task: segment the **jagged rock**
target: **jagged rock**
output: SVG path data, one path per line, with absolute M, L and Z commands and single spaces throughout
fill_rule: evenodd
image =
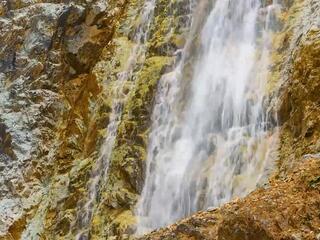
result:
M 258 189 L 245 198 L 235 200 L 217 209 L 200 212 L 184 220 L 166 228 L 151 233 L 139 239 L 144 240 L 184 239 L 233 240 L 258 239 L 264 240 L 297 239 L 315 239 L 319 233 L 320 221 L 318 217 L 319 205 L 319 187 L 320 163 L 319 159 L 311 159 L 306 162 L 301 163 L 289 172 L 284 180 L 272 179 L 268 188 L 264 189 Z M 317 184 L 313 183 L 317 180 Z
M 292 12 L 296 16 L 288 26 L 285 34 L 290 37 L 284 37 L 284 41 L 290 41 L 290 44 L 284 54 L 282 59 L 284 64 L 282 69 L 283 83 L 280 89 L 279 119 L 282 126 L 281 143 L 281 154 L 280 171 L 285 172 L 294 163 L 295 159 L 300 159 L 304 154 L 311 153 L 316 153 L 320 151 L 318 142 L 320 131 L 319 105 L 320 97 L 319 93 L 320 85 L 320 74 L 319 69 L 320 47 L 319 36 L 320 38 L 319 18 L 320 6 L 318 1 L 305 1 L 302 3 L 293 5 Z M 309 19 L 305 22 L 301 19 Z
M 238 199 L 217 209 L 212 209 L 198 213 L 169 227 L 155 231 L 138 239 L 216 239 L 220 240 L 269 239 L 316 239 L 319 233 L 319 219 L 316 213 L 319 212 L 319 166 L 318 147 L 320 115 L 318 111 L 320 74 L 318 71 L 319 67 L 319 15 L 320 5 L 319 1 L 310 1 L 289 1 L 285 4 L 289 12 L 285 12 L 281 19 L 286 21 L 282 31 L 275 36 L 274 43 L 277 51 L 273 54 L 274 65 L 269 87 L 277 94 L 279 101 L 274 104 L 279 107 L 278 114 L 281 126 L 280 138 L 281 142 L 279 150 L 280 154 L 279 171 L 270 180 L 270 184 L 265 188 L 258 189 L 243 199 Z
M 112 120 L 113 100 L 120 95 L 123 99 L 116 104 L 122 110 L 115 138 L 114 150 L 110 158 L 108 177 L 102 178 L 97 185 L 98 193 L 92 207 L 94 211 L 91 222 L 87 226 L 91 239 L 129 239 L 133 233 L 135 224 L 134 207 L 142 189 L 151 113 L 158 80 L 169 70 L 179 56 L 179 50 L 186 45 L 185 35 L 189 31 L 190 11 L 187 0 L 160 0 L 157 4 L 144 51 L 143 57 L 128 61 L 138 44 L 135 35 L 141 21 L 139 17 L 144 1 L 109 0 L 95 0 L 91 1 L 75 0 L 66 1 L 20 0 L 0 1 L 0 208 L 0 239 L 74 239 L 77 233 L 83 207 L 88 201 L 88 190 L 95 167 L 103 154 L 101 148 L 108 133 L 106 127 Z M 238 200 L 218 209 L 200 213 L 178 224 L 150 235 L 142 239 L 281 239 L 318 239 L 319 220 L 315 215 L 319 209 L 319 164 L 316 153 L 320 152 L 319 71 L 319 15 L 320 9 L 318 0 L 308 0 L 300 1 L 286 0 L 284 4 L 286 10 L 280 20 L 274 42 L 277 51 L 274 55 L 269 90 L 274 99 L 281 99 L 272 110 L 279 113 L 281 128 L 281 142 L 278 180 L 273 178 L 268 189 L 259 189 L 243 200 Z M 191 61 L 195 47 L 199 42 L 199 26 L 203 25 L 212 1 L 201 1 L 199 7 L 204 14 L 194 22 L 193 37 L 188 45 Z M 190 60 L 184 67 L 184 85 L 190 84 L 193 67 Z M 130 73 L 124 82 L 122 92 L 117 87 L 118 82 L 128 68 Z M 214 141 L 210 138 L 208 148 L 214 151 Z M 271 4 L 269 0 L 262 4 Z
M 99 158 L 101 145 L 105 136 L 105 129 L 109 121 L 112 108 L 113 86 L 119 75 L 127 66 L 128 59 L 136 43 L 132 37 L 143 3 L 136 1 L 108 1 L 96 0 L 91 2 L 74 0 L 63 3 L 59 1 L 21 1 L 0 1 L 0 37 L 1 41 L 0 68 L 1 135 L 1 173 L 1 193 L 0 204 L 2 224 L 0 229 L 2 238 L 28 239 L 36 237 L 50 239 L 70 239 L 76 232 L 78 207 L 86 201 L 92 168 Z M 120 156 L 112 165 L 115 173 L 121 171 L 121 175 L 110 176 L 111 182 L 119 186 L 123 183 L 131 187 L 117 190 L 113 193 L 106 192 L 97 204 L 101 211 L 98 215 L 101 221 L 94 218 L 94 228 L 103 229 L 98 231 L 93 230 L 93 235 L 99 238 L 102 233 L 107 235 L 127 233 L 133 224 L 131 211 L 137 195 L 141 191 L 143 179 L 143 162 L 145 152 L 148 121 L 152 108 L 152 101 L 157 81 L 169 63 L 169 58 L 157 56 L 157 49 L 149 57 L 149 64 L 138 63 L 133 78 L 140 78 L 137 86 L 133 87 L 128 83 L 123 92 L 131 99 L 125 107 L 124 120 L 119 131 L 119 147 L 129 141 L 136 144 L 125 158 Z M 161 38 L 170 32 L 157 30 L 157 23 L 165 20 L 165 14 L 157 9 L 156 14 L 157 19 L 151 25 L 153 34 Z M 161 55 L 172 55 L 177 48 L 183 46 L 183 37 L 178 35 L 186 30 L 179 26 L 174 26 L 177 45 L 173 51 L 161 50 Z M 104 216 L 105 203 L 115 209 L 116 215 Z M 171 13 L 173 19 L 189 12 Z M 168 9 L 167 1 L 161 1 L 161 9 Z M 159 39 L 155 38 L 149 41 L 153 45 Z M 129 120 L 128 115 L 134 114 L 135 118 Z M 108 227 L 109 221 L 113 230 L 109 232 Z M 151 80 L 144 84 L 146 76 Z
M 69 1 L 65 3 L 58 1 L 0 1 L 0 43 L 1 51 L 0 56 L 1 148 L 1 174 L 0 181 L 1 187 L 0 208 L 1 221 L 0 236 L 5 239 L 28 239 L 46 236 L 47 239 L 56 239 L 56 235 L 63 236 L 69 232 L 68 223 L 74 222 L 74 212 L 81 194 L 85 194 L 86 179 L 81 179 L 73 185 L 74 175 L 69 179 L 69 171 L 76 168 L 76 159 L 79 163 L 90 155 L 95 156 L 98 150 L 97 143 L 100 136 L 97 132 L 105 127 L 104 103 L 100 96 L 101 86 L 90 72 L 97 61 L 103 49 L 111 39 L 118 20 L 122 15 L 126 3 L 122 1 L 110 1 L 108 6 L 101 0 L 88 3 L 81 1 Z M 65 214 L 58 214 L 64 204 L 68 205 Z M 87 174 L 76 171 L 72 172 L 80 176 Z M 85 166 L 84 170 L 90 173 L 90 167 Z M 108 10 L 116 8 L 120 11 L 114 12 Z

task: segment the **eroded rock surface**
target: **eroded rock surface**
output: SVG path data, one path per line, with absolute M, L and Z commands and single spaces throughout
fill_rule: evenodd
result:
M 0 239 L 56 239 L 68 233 L 78 200 L 85 188 L 87 175 L 92 161 L 97 154 L 98 130 L 105 128 L 106 120 L 104 114 L 107 109 L 103 100 L 101 83 L 92 72 L 93 67 L 99 59 L 103 49 L 110 41 L 114 33 L 116 25 L 123 14 L 127 3 L 123 1 L 94 1 L 89 3 L 85 1 L 68 1 L 64 3 L 60 1 L 0 1 L 0 74 L 1 90 L 0 94 L 1 108 L 1 133 L 0 222 Z M 67 201 L 67 212 L 62 212 L 61 202 Z
M 280 90 L 280 99 L 279 120 L 282 127 L 281 142 L 280 171 L 284 173 L 303 155 L 307 154 L 320 152 L 320 144 L 319 140 L 320 134 L 320 96 L 319 92 L 320 86 L 320 20 L 320 1 L 302 1 L 295 4 L 289 13 L 296 17 L 290 19 L 290 15 L 288 17 L 289 24 L 284 34 L 284 38 L 282 44 L 283 48 L 288 48 L 285 55 L 282 59 L 283 69 L 281 74 L 283 83 Z
M 141 23 L 141 16 L 143 9 L 143 1 L 108 1 L 100 0 L 88 1 L 76 0 L 66 1 L 19 0 L 15 1 L 0 1 L 0 81 L 1 85 L 0 98 L 1 105 L 0 124 L 0 239 L 74 239 L 79 230 L 82 209 L 88 201 L 88 187 L 92 178 L 93 171 L 102 155 L 101 147 L 107 134 L 106 129 L 110 120 L 119 77 L 128 68 L 129 60 L 139 39 L 134 39 Z M 119 102 L 122 111 L 113 154 L 110 160 L 110 177 L 101 180 L 97 186 L 98 198 L 91 207 L 96 209 L 87 228 L 92 239 L 119 238 L 125 233 L 129 234 L 134 224 L 133 207 L 141 190 L 143 182 L 143 168 L 150 115 L 157 82 L 169 66 L 173 63 L 175 51 L 184 45 L 185 20 L 190 12 L 188 1 L 171 1 L 163 0 L 157 3 L 150 25 L 150 35 L 147 39 L 144 57 L 136 62 L 129 79 L 124 84 L 123 91 L 128 101 Z
M 274 36 L 274 46 L 273 61 L 268 88 L 275 103 L 271 103 L 275 110 L 280 127 L 280 140 L 278 170 L 270 179 L 268 185 L 255 191 L 243 199 L 235 200 L 219 208 L 201 212 L 169 227 L 151 233 L 139 239 L 159 239 L 163 240 L 176 239 L 215 239 L 219 240 L 272 239 L 320 239 L 319 217 L 320 205 L 319 179 L 320 171 L 319 126 L 320 122 L 319 113 L 320 84 L 319 59 L 319 39 L 320 27 L 319 22 L 320 2 L 312 0 L 292 1 L 286 3 L 287 9 L 280 17 L 284 28 Z
M 91 239 L 128 239 L 134 230 L 135 219 L 133 211 L 144 181 L 144 168 L 152 108 L 158 79 L 172 67 L 177 57 L 177 50 L 184 46 L 190 15 L 189 0 L 158 0 L 156 6 L 145 45 L 143 57 L 137 59 L 132 69 L 129 60 L 137 44 L 136 33 L 141 23 L 140 15 L 143 10 L 143 1 L 111 0 L 72 0 L 68 1 L 14 0 L 0 2 L 0 222 L 0 240 L 25 239 L 75 239 L 83 207 L 88 201 L 88 187 L 95 167 L 102 154 L 101 149 L 108 133 L 106 129 L 110 121 L 119 78 L 127 69 L 131 69 L 122 90 L 126 100 L 118 103 L 122 111 L 109 164 L 108 177 L 99 181 L 92 219 L 87 227 Z M 218 209 L 202 212 L 170 227 L 151 234 L 141 239 L 226 239 L 230 240 L 253 239 L 320 239 L 319 209 L 320 211 L 319 178 L 320 127 L 320 41 L 320 0 L 289 0 L 283 2 L 285 10 L 281 17 L 283 28 L 274 38 L 275 51 L 271 70 L 270 91 L 276 100 L 274 104 L 281 126 L 279 171 L 271 178 L 269 186 L 257 190 L 244 199 L 235 201 Z M 187 65 L 185 70 L 186 80 L 192 71 L 192 66 Z M 196 32 L 192 44 L 197 44 Z M 204 9 L 209 1 L 202 1 Z M 204 16 L 195 25 L 203 23 Z M 263 1 L 266 5 L 272 1 Z
M 218 209 L 214 209 L 199 213 L 189 218 L 169 227 L 150 234 L 139 239 L 148 240 L 190 239 L 213 240 L 243 240 L 248 239 L 271 240 L 287 240 L 300 239 L 311 240 L 319 238 L 320 229 L 319 208 L 320 200 L 319 196 L 320 184 L 320 158 L 315 156 L 310 156 L 300 159 L 301 163 L 289 172 L 284 180 L 272 180 L 267 188 L 261 188 L 252 193 L 243 200 L 239 199 L 231 202 Z

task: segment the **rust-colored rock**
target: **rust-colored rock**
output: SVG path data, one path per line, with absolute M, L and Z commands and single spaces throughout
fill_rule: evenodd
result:
M 239 199 L 225 205 L 220 208 L 198 213 L 191 217 L 169 227 L 150 234 L 139 239 L 148 240 L 191 239 L 212 240 L 244 240 L 248 239 L 271 240 L 288 240 L 295 239 L 314 240 L 319 235 L 320 231 L 319 207 L 320 205 L 320 157 L 314 156 L 308 156 L 301 160 L 302 162 L 297 166 L 293 168 L 283 180 L 272 179 L 269 187 L 258 189 L 242 200 Z
M 133 37 L 139 22 L 143 1 L 111 0 L 30 1 L 24 0 L 0 1 L 0 218 L 0 240 L 25 239 L 74 239 L 77 232 L 78 216 L 87 200 L 92 170 L 100 157 L 112 108 L 112 99 L 117 93 L 114 88 L 121 73 L 128 68 L 128 59 L 136 44 Z M 279 100 L 272 106 L 280 120 L 280 158 L 277 171 L 267 187 L 258 189 L 242 200 L 236 200 L 220 208 L 199 213 L 170 227 L 150 234 L 141 239 L 214 239 L 223 240 L 262 239 L 302 240 L 320 239 L 319 224 L 320 201 L 319 190 L 320 148 L 320 61 L 319 0 L 285 0 L 282 20 L 284 27 L 275 37 L 276 51 L 273 58 L 271 92 L 273 99 Z M 159 0 L 150 27 L 150 37 L 143 60 L 138 59 L 130 79 L 125 82 L 123 90 L 127 100 L 119 103 L 122 110 L 113 153 L 110 160 L 110 172 L 107 178 L 100 181 L 97 200 L 94 206 L 96 210 L 88 227 L 91 239 L 128 239 L 134 231 L 134 207 L 141 191 L 144 179 L 144 163 L 153 104 L 158 80 L 174 62 L 176 51 L 184 46 L 187 29 L 183 21 L 189 13 L 185 7 L 187 1 Z M 192 71 L 192 64 L 185 66 L 186 84 Z M 194 24 L 202 25 L 206 14 Z M 208 8 L 209 1 L 202 1 L 202 8 Z M 170 11 L 169 6 L 174 7 L 177 11 Z M 197 44 L 196 32 L 194 43 L 189 45 Z M 262 4 L 270 4 L 268 0 Z

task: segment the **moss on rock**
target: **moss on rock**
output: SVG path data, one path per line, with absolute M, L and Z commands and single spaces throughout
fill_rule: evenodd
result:
M 133 216 L 133 208 L 136 202 L 138 196 L 141 192 L 144 176 L 144 166 L 146 158 L 147 135 L 150 125 L 150 118 L 157 84 L 160 78 L 172 61 L 171 57 L 156 56 L 147 59 L 141 69 L 136 75 L 135 84 L 129 94 L 128 98 L 123 107 L 123 111 L 117 134 L 115 145 L 111 157 L 107 184 L 104 189 L 98 213 L 94 220 L 102 225 L 94 224 L 92 232 L 98 235 L 118 236 L 125 234 L 133 228 L 134 221 L 131 219 L 129 223 L 123 222 L 123 214 L 128 215 Z

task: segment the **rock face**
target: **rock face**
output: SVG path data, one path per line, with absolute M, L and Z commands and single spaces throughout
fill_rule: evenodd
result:
M 319 21 L 320 1 L 305 0 L 287 2 L 288 10 L 282 14 L 281 18 L 284 25 L 282 31 L 275 35 L 274 42 L 273 64 L 271 70 L 270 87 L 275 103 L 271 104 L 280 124 L 280 140 L 278 170 L 270 179 L 268 185 L 253 192 L 241 200 L 235 200 L 219 208 L 198 213 L 169 227 L 154 232 L 139 239 L 167 239 L 215 239 L 219 240 L 272 239 L 320 239 L 319 203 L 320 195 L 319 189 L 320 171 L 319 127 L 320 121 L 319 115 L 320 87 L 319 56 L 319 37 L 320 29 Z
M 87 175 L 97 151 L 97 144 L 100 137 L 99 130 L 105 128 L 108 106 L 103 100 L 101 83 L 91 71 L 99 58 L 103 49 L 111 41 L 116 25 L 123 14 L 126 6 L 126 1 L 95 1 L 89 4 L 82 1 L 70 1 L 64 4 L 59 1 L 1 1 L 0 6 L 0 29 L 1 49 L 0 57 L 1 101 L 1 157 L 0 238 L 5 239 L 55 239 L 68 233 L 77 202 L 85 188 Z
M 268 240 L 275 239 L 279 240 L 304 239 L 316 239 L 319 234 L 320 220 L 318 215 L 320 200 L 319 196 L 320 184 L 320 157 L 313 156 L 302 159 L 300 164 L 287 173 L 285 180 L 271 180 L 270 185 L 265 189 L 259 189 L 252 193 L 243 200 L 236 200 L 220 208 L 198 213 L 191 217 L 167 228 L 140 238 L 144 240 L 195 239 L 207 240 L 238 240 L 251 239 Z
M 144 165 L 153 101 L 158 80 L 175 62 L 177 50 L 184 46 L 190 13 L 189 0 L 158 0 L 149 24 L 149 33 L 143 41 L 135 37 L 142 24 L 141 15 L 144 10 L 143 1 L 111 0 L 71 0 L 67 1 L 49 0 L 20 0 L 0 1 L 0 216 L 0 240 L 25 239 L 74 239 L 81 229 L 87 231 L 89 239 L 128 239 L 134 230 L 135 219 L 133 211 L 144 181 Z M 219 209 L 200 213 L 171 227 L 151 234 L 142 239 L 313 239 L 319 238 L 319 192 L 320 160 L 316 153 L 320 152 L 320 34 L 319 25 L 320 1 L 316 0 L 284 1 L 288 9 L 283 15 L 283 31 L 274 38 L 275 49 L 271 93 L 277 100 L 272 108 L 278 113 L 281 129 L 281 138 L 279 170 L 271 179 L 268 188 L 257 190 L 246 198 L 226 205 Z M 88 188 L 101 158 L 105 157 L 103 150 L 109 131 L 107 127 L 112 121 L 115 106 L 120 109 L 112 153 L 108 158 L 108 175 L 100 178 L 97 187 L 89 223 L 83 228 L 81 221 L 81 212 L 90 199 Z M 141 50 L 132 64 L 131 58 L 138 46 Z M 119 85 L 119 80 L 124 72 L 127 76 Z
M 141 24 L 140 16 L 144 9 L 142 1 L 107 1 L 101 0 L 87 1 L 77 0 L 65 1 L 20 0 L 16 1 L 0 1 L 0 81 L 1 85 L 0 98 L 1 103 L 0 130 L 0 239 L 74 239 L 79 230 L 80 211 L 89 200 L 88 190 L 94 169 L 103 154 L 101 147 L 104 143 L 118 89 L 118 76 L 129 68 L 128 62 L 139 40 L 134 37 Z M 134 221 L 132 210 L 143 183 L 143 170 L 149 120 L 157 82 L 173 61 L 175 51 L 183 45 L 183 33 L 187 30 L 184 19 L 189 17 L 188 1 L 173 1 L 161 0 L 157 4 L 150 22 L 150 32 L 144 56 L 137 60 L 130 76 L 123 84 L 123 92 L 127 100 L 117 102 L 121 110 L 119 126 L 116 135 L 113 154 L 110 158 L 110 173 L 107 179 L 102 178 L 98 186 L 97 199 L 92 207 L 96 210 L 85 230 L 89 230 L 91 239 L 117 238 L 131 231 Z
M 282 126 L 281 142 L 280 171 L 285 173 L 295 161 L 295 159 L 299 159 L 302 155 L 320 152 L 320 145 L 319 141 L 320 133 L 320 119 L 319 110 L 320 96 L 319 92 L 320 86 L 320 40 L 319 42 L 320 32 L 319 20 L 320 18 L 320 5 L 319 1 L 303 1 L 300 3 L 296 3 L 292 8 L 288 15 L 292 14 L 295 18 L 289 19 L 289 23 L 283 35 L 282 47 L 287 48 L 285 55 L 282 59 L 282 75 L 283 84 L 280 90 L 280 100 L 279 119 Z

